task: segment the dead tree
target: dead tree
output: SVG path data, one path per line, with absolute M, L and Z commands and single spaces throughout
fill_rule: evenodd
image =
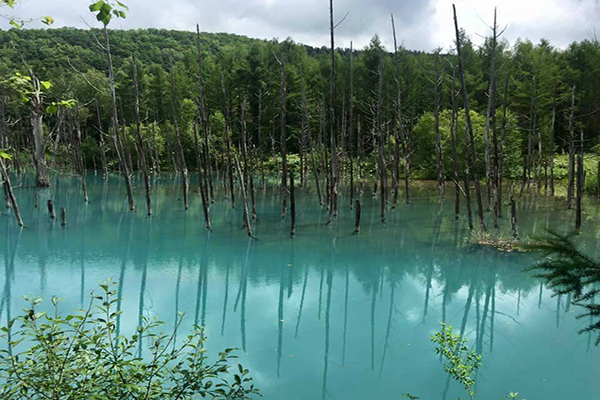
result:
M 580 141 L 578 149 L 577 160 L 577 184 L 576 191 L 577 189 L 576 206 L 576 221 L 575 228 L 578 233 L 581 229 L 582 217 L 582 200 L 585 175 L 584 168 L 584 132 L 581 128 L 580 135 Z
M 395 74 L 394 79 L 396 83 L 396 114 L 394 128 L 394 183 L 393 181 L 394 189 L 393 207 L 395 208 L 397 204 L 399 190 L 400 170 L 399 163 L 400 165 L 400 141 L 402 141 L 402 145 L 404 149 L 404 142 L 402 130 L 402 113 L 401 90 L 400 70 L 398 50 L 394 18 L 392 13 L 391 20 L 394 44 L 394 58 Z M 404 155 L 406 159 L 406 154 L 404 154 Z
M 180 171 L 182 175 L 182 189 L 183 193 L 184 209 L 188 211 L 189 205 L 188 201 L 189 189 L 189 177 L 183 149 L 179 127 L 176 103 L 176 95 L 175 80 L 174 67 L 171 60 L 171 103 L 173 123 L 177 144 L 177 157 Z
M 361 209 L 361 204 L 359 199 L 355 199 L 355 222 L 354 233 L 359 233 L 360 229 Z
M 459 69 L 461 77 L 461 89 L 464 102 L 465 116 L 470 143 L 471 158 L 476 195 L 478 208 L 478 215 L 481 228 L 485 233 L 486 227 L 484 217 L 481 190 L 479 178 L 479 173 L 477 169 L 477 160 L 473 130 L 470 114 L 470 110 L 468 96 L 466 85 L 465 74 L 461 52 L 460 33 L 459 31 L 455 5 L 453 5 L 454 20 L 457 52 Z
M 336 93 L 336 75 L 335 52 L 334 32 L 335 28 L 334 23 L 334 19 L 333 0 L 330 0 L 330 40 L 331 44 L 330 53 L 331 58 L 330 99 L 330 119 L 329 123 L 330 127 L 330 160 L 331 164 L 330 171 L 330 188 L 329 192 L 330 194 L 329 217 L 328 222 L 331 222 L 333 215 L 337 216 L 338 187 L 337 155 L 336 134 L 336 115 L 335 111 Z
M 286 117 L 286 57 L 285 53 L 281 53 L 281 102 L 280 125 L 281 132 L 280 141 L 282 164 L 281 186 L 282 208 L 282 219 L 285 218 L 287 210 L 287 160 L 286 149 L 287 145 L 286 126 L 287 122 Z
M 293 172 L 290 172 L 289 176 L 290 182 L 290 201 L 291 223 L 291 228 L 290 232 L 291 236 L 294 236 L 296 231 L 296 210 L 295 195 L 294 180 L 294 176 Z
M 225 124 L 225 129 L 224 133 L 227 147 L 227 167 L 229 178 L 231 196 L 232 208 L 236 209 L 235 208 L 235 202 L 234 185 L 233 172 L 232 151 L 231 147 L 232 147 L 231 139 L 229 131 L 229 124 L 230 108 L 227 96 L 225 85 L 224 77 L 225 76 L 221 75 L 221 82 L 223 101 L 223 105 Z
M 12 207 L 15 217 L 17 224 L 21 227 L 25 226 L 24 225 L 14 193 L 12 187 L 10 179 L 10 174 L 7 167 L 3 157 L 0 156 L 0 171 L 3 182 L 4 191 L 7 198 L 7 204 L 10 203 Z
M 136 135 L 138 143 L 138 150 L 140 163 L 144 181 L 145 193 L 147 208 L 147 215 L 152 216 L 151 194 L 151 190 L 149 178 L 149 167 L 146 155 L 146 151 L 141 129 L 139 90 L 137 66 L 137 59 L 136 61 L 135 51 L 132 55 L 133 78 L 134 90 L 134 114 L 136 121 Z
M 197 23 L 197 52 L 199 71 L 199 77 L 200 97 L 198 103 L 200 111 L 202 131 L 203 141 L 203 146 L 205 178 L 208 184 L 208 188 L 210 193 L 210 201 L 214 204 L 214 192 L 212 174 L 212 170 L 210 158 L 210 150 L 208 137 L 209 129 L 209 119 L 206 104 L 206 100 L 204 80 L 202 55 L 201 53 L 199 25 Z
M 314 146 L 310 129 L 310 120 L 308 112 L 308 104 L 306 96 L 306 86 L 304 78 L 302 76 L 302 108 L 303 112 L 302 119 L 302 126 L 303 134 L 307 137 L 308 141 L 309 150 L 311 161 L 311 165 L 315 181 L 319 205 L 323 205 L 322 195 L 321 190 L 317 166 L 316 166 Z
M 440 60 L 439 51 L 437 51 L 434 60 L 434 126 L 437 163 L 437 177 L 439 197 L 440 203 L 445 198 L 445 181 L 443 163 L 443 155 L 439 125 L 440 94 L 441 89 L 440 88 L 441 77 L 439 71 L 440 66 L 439 64 Z
M 206 175 L 207 171 L 202 168 L 202 163 L 200 147 L 199 143 L 198 130 L 198 124 L 196 120 L 194 123 L 194 135 L 195 149 L 197 162 L 197 166 L 199 178 L 199 189 L 201 196 L 203 210 L 205 221 L 205 225 L 207 230 L 211 230 L 211 226 L 209 204 Z
M 235 167 L 237 171 L 238 177 L 240 183 L 240 187 L 242 195 L 243 204 L 244 210 L 243 215 L 244 221 L 244 225 L 247 231 L 248 236 L 252 238 L 254 237 L 253 234 L 248 211 L 248 201 L 245 187 L 243 183 L 243 179 L 242 172 L 240 166 L 239 161 L 236 155 L 234 155 L 235 161 Z
M 550 173 L 550 196 L 554 197 L 555 193 L 554 178 L 554 156 L 555 158 L 554 149 L 555 136 L 556 114 L 556 104 L 557 88 L 557 84 L 555 80 L 553 91 L 552 110 L 552 114 L 550 130 L 550 144 L 549 148 L 550 156 L 550 167 L 549 165 Z
M 451 114 L 451 122 L 450 129 L 453 173 L 455 188 L 455 219 L 458 221 L 460 213 L 460 189 L 457 154 L 456 147 L 456 131 L 458 110 L 458 106 L 456 88 L 456 66 L 451 65 L 452 71 L 451 94 L 452 109 Z
M 350 207 L 352 208 L 354 196 L 354 167 L 353 156 L 354 134 L 354 76 L 353 53 L 353 43 L 350 41 L 350 77 L 349 100 L 349 114 L 348 131 L 349 135 L 348 139 L 349 147 L 349 163 L 350 161 L 349 169 L 350 191 L 349 195 L 350 199 Z
M 498 163 L 498 170 L 497 174 L 498 186 L 496 203 L 498 208 L 498 217 L 501 218 L 502 216 L 502 182 L 504 163 L 504 144 L 506 135 L 507 119 L 508 95 L 509 73 L 506 73 L 505 79 L 502 112 L 501 132 L 501 136 L 499 146 L 499 151 L 497 163 Z
M 575 100 L 576 89 L 574 85 L 572 88 L 571 103 L 571 109 L 569 123 L 569 161 L 568 176 L 567 205 L 568 209 L 572 209 L 573 206 L 574 196 L 575 164 L 575 160 L 574 127 Z
M 511 182 L 509 195 L 511 208 L 511 224 L 512 234 L 514 238 L 518 238 L 517 216 L 516 205 L 516 203 L 514 197 L 514 184 L 515 183 Z
M 135 212 L 134 200 L 131 187 L 131 175 L 124 154 L 120 134 L 118 118 L 116 94 L 115 89 L 115 84 L 109 38 L 108 33 L 107 26 L 104 25 L 105 50 L 107 54 L 109 78 L 111 97 L 111 104 L 112 120 L 115 148 L 123 176 L 125 181 L 130 210 Z
M 30 109 L 30 118 L 32 126 L 35 149 L 34 154 L 34 162 L 36 170 L 36 185 L 39 187 L 49 187 L 50 184 L 48 168 L 46 162 L 46 152 L 45 139 L 43 129 L 43 96 L 39 79 L 32 73 L 30 73 L 32 89 L 29 99 Z
M 85 162 L 81 148 L 82 146 L 82 136 L 80 119 L 79 108 L 79 103 L 78 100 L 75 104 L 75 127 L 74 134 L 75 132 L 75 137 L 73 141 L 74 147 L 74 155 L 78 174 L 80 175 L 80 179 L 82 188 L 82 192 L 84 200 L 86 203 L 89 201 L 88 196 L 86 178 L 86 171 Z
M 376 111 L 376 121 L 378 139 L 379 155 L 379 166 L 380 190 L 381 207 L 380 212 L 381 222 L 385 224 L 386 216 L 386 191 L 387 191 L 385 175 L 386 171 L 384 152 L 384 143 L 381 110 L 383 101 L 383 54 L 381 52 L 378 70 L 378 85 Z

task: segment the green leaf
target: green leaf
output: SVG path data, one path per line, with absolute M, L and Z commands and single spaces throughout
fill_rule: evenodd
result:
M 42 16 L 41 22 L 48 26 L 53 24 L 54 23 L 54 19 L 50 16 L 44 16 L 43 18 Z
M 94 3 L 89 6 L 89 10 L 92 12 L 95 12 L 100 11 L 104 3 L 104 1 L 102 0 L 100 0 L 95 3 Z
M 123 3 L 119 1 L 117 1 L 117 3 L 118 5 L 126 10 L 129 10 L 128 6 L 127 6 Z
M 11 160 L 12 158 L 13 157 L 9 154 L 1 150 L 0 151 L 0 157 L 4 159 Z
M 49 81 L 40 81 L 40 84 L 45 88 L 43 89 L 49 90 L 52 85 L 53 84 Z
M 11 19 L 9 23 L 14 27 L 18 29 L 20 29 L 23 25 L 23 23 L 20 23 L 13 19 Z
M 58 106 L 54 104 L 52 104 L 46 108 L 46 112 L 48 115 L 52 115 L 56 114 L 58 110 Z

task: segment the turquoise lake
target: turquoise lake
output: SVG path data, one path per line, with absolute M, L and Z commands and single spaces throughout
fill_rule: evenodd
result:
M 54 178 L 50 190 L 36 189 L 30 176 L 12 183 L 27 227 L 21 231 L 3 207 L 0 219 L 0 256 L 4 270 L 0 272 L 1 324 L 16 316 L 26 305 L 20 295 L 33 294 L 44 298 L 43 307 L 48 307 L 52 294 L 64 298 L 60 308 L 66 313 L 88 304 L 90 292 L 102 281 L 112 277 L 121 289 L 123 315 L 118 325 L 122 333 L 133 333 L 142 314 L 163 319 L 165 331 L 172 327 L 178 310 L 186 313 L 185 331 L 194 323 L 206 325 L 208 353 L 213 355 L 227 347 L 239 347 L 240 362 L 249 370 L 265 399 L 400 399 L 405 392 L 427 399 L 454 399 L 465 394 L 458 383 L 448 380 L 430 338 L 444 320 L 468 338 L 470 346 L 483 355 L 483 365 L 477 376 L 476 399 L 501 399 L 511 391 L 528 400 L 596 400 L 600 391 L 600 349 L 594 346 L 594 335 L 577 333 L 590 321 L 575 318 L 580 311 L 567 296 L 555 296 L 531 273 L 522 271 L 535 262 L 535 255 L 503 252 L 470 246 L 466 216 L 454 220 L 453 188 L 449 185 L 446 202 L 439 205 L 435 189 L 417 183 L 412 191 L 412 204 L 389 211 L 385 225 L 379 220 L 379 199 L 363 193 L 361 234 L 353 235 L 354 217 L 347 197 L 340 198 L 340 216 L 327 226 L 327 209 L 319 207 L 313 189 L 297 189 L 297 226 L 295 239 L 289 236 L 289 217 L 283 221 L 277 189 L 257 190 L 257 219 L 253 225 L 256 240 L 249 240 L 242 226 L 241 195 L 235 211 L 219 190 L 211 212 L 213 232 L 205 231 L 199 194 L 190 194 L 190 211 L 183 211 L 178 177 L 163 175 L 155 179 L 153 196 L 154 218 L 146 217 L 142 182 L 136 181 L 136 213 L 129 212 L 122 180 L 115 175 L 107 181 L 90 173 L 88 180 L 90 204 L 84 205 L 79 182 L 75 177 Z M 528 194 L 518 204 L 520 235 L 542 234 L 548 228 L 565 231 L 573 227 L 574 213 L 565 209 L 563 199 Z M 590 254 L 600 257 L 598 247 L 600 206 L 594 198 L 586 203 L 581 242 Z M 49 218 L 45 202 L 52 197 L 57 208 L 67 207 L 67 227 Z M 509 234 L 508 207 L 503 208 L 502 231 Z M 39 208 L 34 207 L 35 192 L 39 197 Z

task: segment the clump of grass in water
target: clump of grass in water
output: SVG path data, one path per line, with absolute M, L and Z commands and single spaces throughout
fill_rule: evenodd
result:
M 522 239 L 500 234 L 492 234 L 485 232 L 473 232 L 467 240 L 470 245 L 475 246 L 479 246 L 490 247 L 502 252 L 525 252 L 527 251 L 526 247 L 530 241 L 529 239 Z

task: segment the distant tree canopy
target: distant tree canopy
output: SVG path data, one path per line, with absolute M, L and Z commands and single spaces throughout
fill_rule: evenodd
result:
M 288 150 L 297 153 L 302 117 L 302 80 L 306 83 L 308 104 L 309 128 L 315 137 L 319 128 L 319 113 L 329 101 L 330 58 L 326 48 L 316 48 L 295 43 L 291 40 L 260 40 L 227 33 L 201 33 L 200 37 L 207 106 L 210 118 L 216 121 L 211 130 L 213 143 L 222 143 L 219 121 L 223 107 L 221 80 L 225 83 L 232 115 L 233 140 L 239 137 L 241 103 L 246 98 L 250 106 L 246 115 L 250 137 L 256 145 L 259 123 L 265 137 L 262 144 L 266 150 L 280 146 L 274 133 L 279 126 L 281 67 L 278 58 L 285 51 L 287 64 L 287 106 Z M 519 156 L 512 151 L 525 151 L 531 123 L 532 103 L 535 109 L 535 128 L 539 133 L 545 149 L 549 149 L 553 98 L 556 91 L 556 116 L 554 148 L 560 152 L 567 149 L 572 86 L 576 88 L 575 129 L 584 131 L 585 145 L 589 150 L 599 143 L 600 118 L 600 44 L 596 41 L 575 42 L 565 49 L 558 49 L 545 40 L 536 43 L 519 40 L 511 46 L 502 40 L 498 45 L 496 56 L 498 97 L 496 104 L 499 116 L 504 94 L 504 78 L 508 74 L 508 106 L 510 118 L 507 134 L 510 155 Z M 0 72 L 5 78 L 32 70 L 40 79 L 53 82 L 46 96 L 48 102 L 69 98 L 77 99 L 81 106 L 78 111 L 88 150 L 93 152 L 93 144 L 98 141 L 98 125 L 108 126 L 110 121 L 108 84 L 106 59 L 101 47 L 102 31 L 61 28 L 44 30 L 13 29 L 0 32 Z M 158 131 L 167 129 L 172 120 L 170 71 L 174 70 L 177 106 L 185 144 L 193 144 L 192 122 L 197 116 L 196 104 L 199 97 L 199 71 L 195 33 L 169 30 L 140 29 L 136 30 L 110 30 L 111 44 L 120 112 L 127 126 L 132 125 L 134 104 L 131 57 L 134 50 L 137 55 L 141 101 L 140 112 L 145 122 L 156 121 Z M 407 129 L 415 128 L 415 168 L 431 170 L 436 164 L 423 155 L 430 151 L 432 132 L 431 114 L 434 106 L 433 70 L 439 68 L 441 78 L 441 110 L 450 108 L 451 67 L 457 63 L 455 54 L 440 54 L 441 62 L 435 68 L 433 54 L 400 48 L 396 65 L 393 50 L 384 48 L 379 37 L 375 36 L 368 45 L 354 53 L 354 126 L 361 124 L 367 153 L 371 148 L 372 104 L 377 92 L 379 57 L 383 53 L 383 120 L 392 122 L 397 104 L 396 77 L 400 82 L 401 93 L 402 125 Z M 467 88 L 476 125 L 476 134 L 480 136 L 489 93 L 490 41 L 477 48 L 462 31 L 461 38 Z M 340 127 L 349 105 L 350 51 L 340 48 L 336 54 L 337 74 L 336 109 Z M 15 119 L 27 113 L 26 107 L 3 85 L 3 94 L 8 96 L 6 115 Z M 446 144 L 448 135 L 448 113 L 442 113 L 442 137 Z M 43 122 L 52 128 L 59 116 L 48 116 Z M 462 138 L 465 123 L 459 121 L 457 137 Z M 261 104 L 261 115 L 258 121 L 259 97 Z M 99 106 L 100 120 L 97 115 L 96 102 Z

